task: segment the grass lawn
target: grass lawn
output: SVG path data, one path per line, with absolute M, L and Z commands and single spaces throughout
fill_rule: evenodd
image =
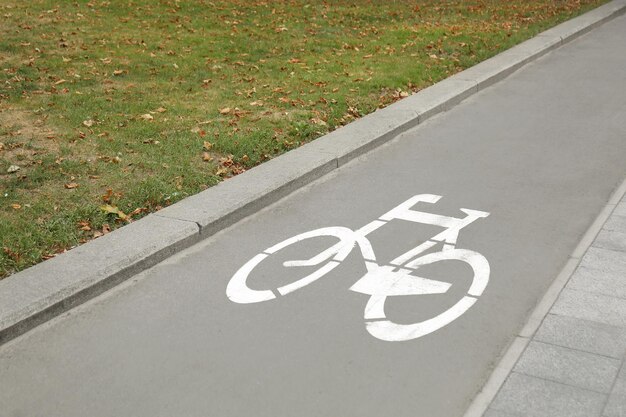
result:
M 599 5 L 605 0 L 483 0 L 329 1 L 118 0 L 1 0 L 0 11 L 0 279 L 215 184 L 468 67 L 530 37 L 547 28 Z

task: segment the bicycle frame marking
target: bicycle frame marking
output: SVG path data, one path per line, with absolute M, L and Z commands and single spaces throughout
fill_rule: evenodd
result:
M 477 300 L 488 284 L 490 269 L 488 261 L 478 252 L 455 248 L 459 232 L 477 219 L 487 217 L 490 213 L 468 209 L 459 209 L 467 215 L 463 218 L 450 217 L 415 210 L 411 208 L 420 202 L 434 204 L 442 197 L 430 194 L 421 194 L 413 197 L 400 204 L 378 218 L 355 231 L 345 227 L 327 227 L 306 232 L 282 241 L 252 258 L 238 270 L 228 283 L 226 293 L 230 300 L 237 303 L 256 303 L 277 298 L 277 294 L 283 296 L 302 288 L 320 278 L 341 264 L 351 252 L 354 246 L 358 246 L 366 266 L 367 273 L 348 289 L 370 296 L 363 312 L 367 331 L 376 338 L 387 341 L 403 341 L 415 339 L 433 332 L 455 320 L 467 311 Z M 447 260 L 463 261 L 471 267 L 474 274 L 473 281 L 466 295 L 446 311 L 430 319 L 411 324 L 398 324 L 387 319 L 384 308 L 387 298 L 393 296 L 439 294 L 446 293 L 452 284 L 412 275 L 419 267 Z M 273 290 L 252 290 L 247 285 L 247 277 L 259 263 L 276 252 L 298 242 L 317 236 L 331 236 L 339 238 L 339 242 L 309 259 L 283 262 L 284 267 L 313 266 L 328 262 L 314 272 L 294 282 Z M 366 236 L 383 226 L 392 220 L 401 220 L 443 227 L 444 231 L 395 258 L 389 265 L 378 265 L 372 246 Z M 443 245 L 441 251 L 421 255 L 439 243 Z

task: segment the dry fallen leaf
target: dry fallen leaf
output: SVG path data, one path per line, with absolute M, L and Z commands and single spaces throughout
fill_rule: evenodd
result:
M 211 155 L 207 152 L 203 152 L 203 156 L 202 157 L 203 161 L 208 162 L 212 161 L 214 158 L 210 156 Z
M 319 118 L 313 118 L 309 120 L 314 124 L 321 125 L 321 126 L 325 126 L 328 124 L 325 121 Z
M 89 222 L 90 221 L 85 220 L 77 222 L 79 227 L 81 231 L 90 231 L 92 230 L 90 225 Z
M 155 111 L 159 113 L 162 113 L 166 111 L 166 108 L 162 107 L 160 107 L 155 110 Z
M 11 207 L 16 210 L 17 210 L 21 209 L 21 205 L 16 203 L 12 204 L 11 203 Z
M 79 187 L 79 184 L 74 182 L 72 182 L 70 183 L 66 184 L 63 186 L 67 189 L 74 189 Z
M 151 114 L 147 113 L 142 115 L 141 114 L 140 118 L 146 120 L 153 120 L 154 118 Z
M 204 141 L 203 146 L 204 150 L 207 151 L 211 150 L 211 149 L 213 145 L 213 144 L 207 141 Z
M 15 165 L 11 165 L 7 170 L 7 173 L 14 173 L 20 170 L 21 168 L 19 166 Z
M 128 216 L 122 211 L 117 207 L 109 204 L 108 204 L 101 206 L 101 210 L 108 214 L 112 214 L 116 215 L 119 219 L 125 221 L 129 220 Z
M 114 70 L 113 73 L 114 76 L 118 76 L 124 73 L 124 70 Z
M 222 109 L 221 110 L 220 108 L 219 113 L 223 115 L 227 114 L 231 112 L 231 108 L 227 107 Z
M 84 121 L 83 120 L 83 125 L 87 127 L 89 127 L 93 126 L 94 122 L 93 120 L 89 119 Z
M 105 194 L 101 196 L 102 201 L 106 203 L 110 203 L 113 196 L 113 191 L 110 187 L 109 189 L 107 189 Z

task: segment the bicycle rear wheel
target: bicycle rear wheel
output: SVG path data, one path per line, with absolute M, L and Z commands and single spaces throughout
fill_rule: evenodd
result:
M 310 284 L 328 273 L 338 266 L 349 254 L 358 239 L 353 230 L 343 227 L 329 227 L 314 230 L 297 235 L 272 246 L 251 259 L 236 272 L 228 283 L 226 294 L 231 301 L 244 304 L 268 301 L 275 298 L 279 295 L 286 295 L 303 287 Z M 289 284 L 274 289 L 256 290 L 250 288 L 247 283 L 249 277 L 253 270 L 263 261 L 280 250 L 302 241 L 313 238 L 325 236 L 338 238 L 339 242 L 310 259 L 285 262 L 284 266 L 288 267 L 309 266 L 323 265 L 311 273 Z

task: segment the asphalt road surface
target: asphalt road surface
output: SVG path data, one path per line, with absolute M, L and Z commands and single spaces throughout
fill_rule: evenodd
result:
M 331 417 L 404 416 L 447 417 L 461 416 L 510 342 L 626 173 L 626 17 L 621 17 L 549 54 L 461 104 L 224 231 L 137 276 L 121 286 L 0 348 L 0 416 L 135 416 L 266 416 Z M 318 234 L 300 235 L 324 227 Z

